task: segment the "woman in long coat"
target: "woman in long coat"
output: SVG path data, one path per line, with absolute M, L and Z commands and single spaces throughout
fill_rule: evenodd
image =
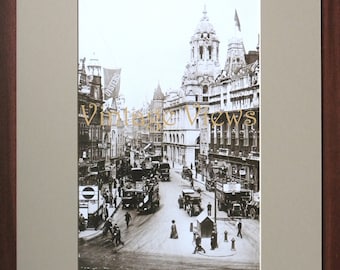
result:
M 177 229 L 176 227 L 175 220 L 172 220 L 171 231 L 170 238 L 173 239 L 177 239 L 178 237 Z

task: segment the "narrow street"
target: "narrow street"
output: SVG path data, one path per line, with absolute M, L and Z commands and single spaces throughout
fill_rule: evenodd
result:
M 179 172 L 171 169 L 171 182 L 160 182 L 160 191 L 161 201 L 159 210 L 155 214 L 137 215 L 136 210 L 130 210 L 132 221 L 127 229 L 124 218 L 125 210 L 119 209 L 113 219 L 113 224 L 117 223 L 121 229 L 123 245 L 114 248 L 108 235 L 105 239 L 101 236 L 87 242 L 79 243 L 79 269 L 259 269 L 259 224 L 258 220 L 243 219 L 243 239 L 236 237 L 237 229 L 237 221 L 229 219 L 225 212 L 217 211 L 218 248 L 210 251 L 210 238 L 202 238 L 202 245 L 207 253 L 192 254 L 195 247 L 193 240 L 193 234 L 190 230 L 190 222 L 195 227 L 197 223 L 197 217 L 190 217 L 184 209 L 179 209 L 177 199 L 183 188 L 190 188 L 190 182 L 182 179 Z M 202 194 L 202 202 L 203 212 L 206 213 L 206 206 L 209 201 L 213 205 L 214 193 L 205 191 Z M 170 239 L 170 232 L 171 220 L 175 220 L 180 239 Z M 233 236 L 236 240 L 236 251 L 230 251 L 231 241 L 225 242 L 223 233 L 226 229 L 228 233 L 229 241 Z M 213 206 L 212 217 L 214 212 Z

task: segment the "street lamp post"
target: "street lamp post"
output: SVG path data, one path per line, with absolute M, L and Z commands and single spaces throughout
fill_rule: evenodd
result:
M 218 166 L 218 164 L 216 160 L 215 160 L 213 168 L 214 176 L 214 221 L 216 228 L 217 226 L 217 222 L 216 224 L 217 216 L 216 218 L 217 214 L 217 202 L 216 189 L 217 179 L 218 179 L 217 175 L 220 169 Z

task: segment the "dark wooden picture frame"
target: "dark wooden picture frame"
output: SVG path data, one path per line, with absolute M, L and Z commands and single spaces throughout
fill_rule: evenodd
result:
M 340 78 L 339 74 L 340 52 L 340 3 L 336 0 L 322 0 L 322 7 L 322 114 L 322 146 L 323 188 L 322 192 L 323 196 L 323 233 L 323 270 L 339 269 L 340 234 L 338 229 L 340 220 L 339 214 L 340 210 L 340 183 L 338 179 L 340 172 L 340 145 L 338 141 L 340 137 L 340 114 L 338 105 L 340 100 Z M 0 183 L 0 214 L 1 218 L 0 227 L 0 265 L 1 269 L 16 269 L 17 261 L 16 242 L 17 238 L 16 225 L 16 1 L 4 0 L 1 3 L 0 30 L 1 47 L 0 92 Z
M 322 153 L 323 204 L 323 234 L 323 268 L 326 270 L 339 269 L 340 265 L 340 236 L 339 232 L 340 216 L 339 214 L 340 210 L 340 184 L 339 180 L 340 170 L 340 146 L 339 142 L 340 134 L 340 124 L 339 126 L 340 117 L 339 107 L 340 101 L 340 79 L 339 72 L 340 68 L 339 64 L 340 60 L 340 3 L 335 0 L 323 0 L 322 3 L 322 96 Z
M 0 15 L 0 71 L 0 164 L 0 189 L 3 194 L 0 197 L 0 214 L 1 218 L 0 227 L 0 265 L 1 269 L 16 269 L 16 1 L 6 0 L 1 2 Z

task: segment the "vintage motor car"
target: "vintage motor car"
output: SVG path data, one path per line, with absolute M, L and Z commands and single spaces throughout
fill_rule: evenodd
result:
M 195 191 L 192 189 L 186 188 L 188 189 L 183 189 L 181 194 L 179 195 L 178 204 L 179 204 L 179 208 L 184 208 L 184 210 L 186 209 L 186 205 L 188 201 L 188 195 L 191 194 L 195 194 Z
M 191 169 L 186 166 L 183 166 L 181 174 L 181 177 L 184 179 L 192 179 L 193 174 L 191 170 Z
M 189 215 L 190 216 L 195 216 L 200 214 L 203 209 L 202 210 L 201 203 L 201 194 L 192 189 L 186 188 L 187 189 L 183 189 L 178 199 L 179 208 L 183 208 Z
M 163 181 L 170 181 L 170 167 L 169 163 L 165 162 L 161 162 L 159 165 L 159 168 L 162 182 Z
M 243 215 L 243 213 L 241 205 L 239 203 L 235 203 L 232 205 L 232 209 L 230 209 L 230 216 L 235 217 L 239 217 Z
M 139 200 L 140 195 L 141 197 L 142 191 L 143 190 L 136 189 L 130 188 L 132 189 L 127 189 L 123 188 L 122 205 L 122 207 L 123 209 L 128 208 L 133 209 L 137 207 Z
M 190 217 L 191 216 L 196 216 L 200 214 L 202 210 L 201 203 L 201 196 L 196 191 L 195 193 L 187 195 L 187 199 L 186 210 Z

